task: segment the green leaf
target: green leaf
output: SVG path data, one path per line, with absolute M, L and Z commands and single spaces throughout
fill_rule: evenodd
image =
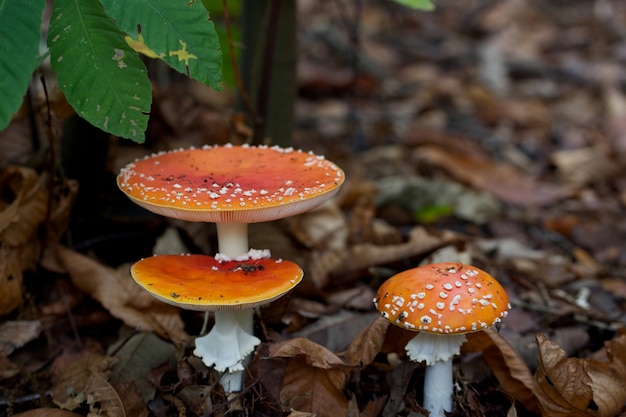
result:
M 4 129 L 9 123 L 13 114 L 17 111 L 23 99 L 24 94 L 27 89 L 33 72 L 39 64 L 38 54 L 42 35 L 41 31 L 42 15 L 45 4 L 43 0 L 0 0 L 0 52 L 2 56 L 0 63 L 0 90 L 2 97 L 0 101 L 0 130 Z
M 135 40 L 143 41 L 148 48 L 153 51 L 172 68 L 218 90 L 222 88 L 222 53 L 217 33 L 207 11 L 200 1 L 191 2 L 187 0 L 135 0 L 130 2 L 126 0 L 101 0 L 106 12 L 115 19 L 119 28 Z
M 151 85 L 144 66 L 136 53 L 128 45 L 114 23 L 105 13 L 98 0 L 55 0 L 48 35 L 48 45 L 50 49 L 52 67 L 57 73 L 59 85 L 70 103 L 80 116 L 106 132 L 138 142 L 144 142 L 151 101 Z
M 420 10 L 431 11 L 435 10 L 435 6 L 431 0 L 392 0 L 397 3 L 405 6 L 411 8 Z

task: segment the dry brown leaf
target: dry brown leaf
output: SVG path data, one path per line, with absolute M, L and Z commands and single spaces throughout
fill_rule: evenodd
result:
M 116 384 L 113 386 L 120 399 L 124 409 L 124 415 L 131 417 L 148 417 L 148 409 L 145 402 L 133 381 L 126 381 L 121 383 Z
M 311 412 L 320 417 L 333 417 L 346 415 L 348 407 L 348 402 L 342 391 L 346 380 L 346 374 L 343 370 L 321 368 L 311 365 L 307 355 L 298 355 L 289 361 L 282 380 L 280 392 L 280 401 L 286 408 L 306 412 Z
M 169 339 L 178 344 L 184 344 L 187 337 L 178 309 L 159 301 L 138 286 L 131 277 L 128 268 L 117 270 L 107 267 L 86 256 L 63 247 L 58 247 L 58 255 L 68 272 L 73 282 L 78 288 L 97 300 L 114 316 L 122 320 L 128 325 L 143 331 L 152 331 L 161 337 Z
M 307 365 L 323 369 L 346 369 L 346 364 L 336 355 L 324 347 L 305 338 L 298 337 L 270 345 L 269 352 L 271 357 L 279 357 L 292 358 L 300 355 L 304 355 Z
M 559 185 L 543 183 L 524 176 L 509 166 L 495 163 L 485 159 L 474 158 L 456 153 L 434 146 L 419 147 L 419 157 L 444 169 L 457 179 L 479 190 L 489 192 L 503 201 L 511 204 L 525 206 L 539 206 L 551 203 L 572 195 L 575 191 L 574 187 L 567 185 Z
M 626 386 L 624 382 L 626 378 L 626 334 L 606 343 L 608 362 L 603 362 L 573 358 L 567 358 L 564 350 L 541 334 L 537 334 L 536 338 L 539 350 L 538 359 L 539 365 L 534 376 L 537 395 L 541 403 L 544 415 L 554 417 L 568 416 L 581 417 L 613 417 L 621 411 L 626 403 Z
M 27 343 L 37 338 L 41 332 L 42 328 L 41 322 L 37 320 L 30 321 L 24 320 L 15 320 L 5 322 L 0 325 L 0 355 L 10 355 L 14 350 L 23 346 Z
M 22 371 L 20 367 L 12 362 L 0 351 L 0 381 L 12 378 L 17 375 Z
M 93 354 L 80 357 L 69 365 L 61 374 L 52 388 L 51 392 L 54 403 L 64 409 L 73 410 L 79 407 L 84 403 L 91 404 L 97 401 L 104 407 L 105 402 L 109 416 L 123 416 L 123 407 L 115 390 L 108 381 L 109 372 L 108 370 L 115 360 L 109 357 Z
M 372 266 L 385 264 L 426 253 L 456 241 L 458 237 L 454 232 L 444 231 L 438 236 L 431 235 L 422 227 L 415 227 L 409 233 L 409 241 L 393 245 L 381 246 L 368 243 L 353 245 L 341 251 L 312 251 L 312 258 L 308 263 L 307 273 L 318 289 L 328 285 L 330 275 L 342 276 L 352 272 L 366 269 Z
M 88 416 L 96 416 L 105 415 L 109 417 L 146 417 L 148 413 L 145 403 L 132 382 L 112 385 L 108 380 L 110 374 L 109 370 L 115 359 L 110 357 L 94 354 L 82 356 L 67 367 L 61 374 L 51 390 L 54 403 L 63 409 L 74 410 L 86 403 L 89 407 Z
M 348 368 L 341 359 L 324 347 L 304 338 L 295 338 L 269 346 L 269 353 L 271 357 L 277 357 L 290 358 L 283 376 L 280 391 L 280 399 L 282 404 L 290 409 L 306 412 L 313 412 L 320 416 L 333 416 L 346 415 L 348 407 L 348 402 L 343 393 Z
M 209 385 L 195 385 L 186 386 L 177 393 L 177 397 L 184 403 L 186 409 L 195 414 L 201 416 L 206 414 L 212 410 L 211 392 L 213 391 L 213 387 Z
M 20 250 L 6 246 L 0 242 L 0 315 L 4 315 L 9 313 L 16 308 L 22 303 L 22 297 L 23 265 L 21 261 L 22 256 L 19 256 Z
M 78 414 L 68 411 L 59 409 L 47 408 L 38 408 L 21 413 L 13 415 L 13 417 L 82 417 L 82 415 Z
M 290 231 L 296 238 L 301 243 L 307 247 L 312 248 L 326 250 L 340 250 L 345 248 L 349 231 L 345 216 L 337 204 L 336 200 L 331 199 L 321 206 L 300 215 L 291 217 L 285 220 L 288 222 Z
M 39 226 L 45 219 L 47 207 L 47 194 L 42 180 L 34 170 L 23 167 L 9 166 L 0 176 L 0 188 L 3 196 L 14 196 L 12 201 L 0 201 L 0 236 L 4 244 L 15 246 L 27 243 Z
M 462 347 L 463 352 L 482 352 L 483 357 L 498 380 L 501 387 L 513 397 L 528 410 L 537 413 L 540 411 L 539 403 L 536 395 L 531 372 L 523 359 L 506 340 L 496 331 L 491 329 L 467 335 L 468 340 Z
M 39 248 L 37 244 L 36 233 L 38 228 L 45 219 L 47 207 L 47 193 L 42 181 L 35 171 L 30 168 L 10 166 L 0 174 L 0 226 L 0 315 L 6 314 L 18 307 L 22 301 L 22 272 L 35 261 L 38 255 Z
M 380 352 L 384 341 L 387 329 L 389 325 L 389 321 L 380 317 L 378 317 L 354 339 L 347 349 L 344 355 L 348 364 L 352 366 L 368 366 Z

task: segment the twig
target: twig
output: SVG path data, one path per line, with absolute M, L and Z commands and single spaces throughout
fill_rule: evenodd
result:
M 233 69 L 234 77 L 242 100 L 250 118 L 256 126 L 257 120 L 257 115 L 251 103 L 248 93 L 245 88 L 239 67 L 232 35 L 230 20 L 230 16 L 228 11 L 227 0 L 222 0 L 223 15 L 229 48 L 229 53 Z
M 49 172 L 48 187 L 48 192 L 44 225 L 46 225 L 43 229 L 42 246 L 39 255 L 38 263 L 41 263 L 45 249 L 47 244 L 48 230 L 47 226 L 49 223 L 52 210 L 52 204 L 53 200 L 56 171 L 56 155 L 51 122 L 51 114 L 49 96 L 44 76 L 39 77 L 43 87 L 46 104 L 46 125 L 48 133 L 49 151 L 49 164 L 48 168 Z
M 257 384 L 261 381 L 257 378 L 249 385 L 244 389 L 236 395 L 231 398 L 227 401 L 221 404 L 214 409 L 207 413 L 199 417 L 210 417 L 221 411 L 231 404 L 239 400 L 249 391 Z
M 275 41 L 282 0 L 270 0 L 269 11 L 269 15 L 264 46 L 262 70 L 257 100 L 257 114 L 260 118 L 259 123 L 255 126 L 252 144 L 262 144 L 265 134 L 265 120 L 267 116 L 267 108 L 272 75 L 272 70 L 274 58 Z

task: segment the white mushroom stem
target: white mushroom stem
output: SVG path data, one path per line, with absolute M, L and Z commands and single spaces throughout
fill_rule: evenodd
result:
M 460 352 L 460 348 L 466 339 L 464 334 L 456 335 L 438 334 L 421 332 L 407 343 L 406 348 L 407 353 L 411 360 L 418 362 L 426 361 L 424 388 L 424 397 L 423 406 L 430 413 L 429 417 L 445 417 L 445 412 L 452 412 L 453 396 L 453 357 Z
M 248 242 L 248 224 L 244 223 L 216 223 L 217 228 L 218 246 L 219 252 L 232 258 L 235 258 L 245 254 L 249 251 Z
M 248 238 L 248 224 L 244 223 L 217 223 L 218 248 L 220 253 L 232 258 L 236 258 L 249 253 Z M 253 334 L 254 322 L 253 318 L 254 314 L 254 309 L 244 309 L 237 312 L 239 325 L 242 329 L 250 334 Z
M 233 352 L 238 352 L 239 357 L 237 361 L 240 366 L 234 367 L 227 366 L 228 372 L 224 374 L 220 380 L 221 385 L 227 393 L 241 391 L 243 387 L 243 370 L 248 356 L 261 341 L 253 336 L 254 308 L 239 310 L 228 310 L 215 313 L 215 326 L 218 326 L 218 321 L 220 317 L 226 318 L 230 324 L 234 322 L 238 333 L 238 337 L 243 338 L 243 333 L 250 338 L 236 350 L 237 345 L 233 344 L 228 345 L 224 344 L 226 350 L 230 350 Z M 218 252 L 234 259 L 249 252 L 248 239 L 248 225 L 245 223 L 231 223 L 225 222 L 216 224 L 218 241 Z M 207 361 L 203 356 L 197 355 L 201 356 L 206 365 Z
M 196 338 L 194 355 L 199 356 L 208 367 L 212 366 L 219 372 L 227 371 L 220 381 L 226 392 L 233 392 L 240 391 L 242 387 L 244 366 L 243 362 L 246 356 L 254 350 L 255 346 L 259 344 L 260 340 L 242 329 L 238 322 L 239 311 L 234 310 L 215 311 L 215 323 L 209 334 Z

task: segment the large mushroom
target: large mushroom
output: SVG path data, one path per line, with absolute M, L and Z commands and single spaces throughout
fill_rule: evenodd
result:
M 382 316 L 393 324 L 409 331 L 418 332 L 406 345 L 406 350 L 410 359 L 417 362 L 426 361 L 423 407 L 430 412 L 430 417 L 444 417 L 444 412 L 452 410 L 453 386 L 453 356 L 460 352 L 460 348 L 466 339 L 465 334 L 486 329 L 500 322 L 507 314 L 510 307 L 507 294 L 498 281 L 481 269 L 471 266 L 453 262 L 447 262 L 427 265 L 407 270 L 391 277 L 380 286 L 374 299 L 374 303 Z
M 302 280 L 303 270 L 293 262 L 276 259 L 271 259 L 260 254 L 253 255 L 247 259 L 237 260 L 219 260 L 212 256 L 202 255 L 157 255 L 137 261 L 131 268 L 131 274 L 137 283 L 157 298 L 167 303 L 186 309 L 204 311 L 213 311 L 215 315 L 215 325 L 207 335 L 197 338 L 194 354 L 203 358 L 204 362 L 221 372 L 227 371 L 220 381 L 226 392 L 240 389 L 243 366 L 241 361 L 260 342 L 258 338 L 243 331 L 237 322 L 239 312 L 266 304 L 282 296 L 293 288 Z
M 337 193 L 344 180 L 344 173 L 338 166 L 321 156 L 289 148 L 244 145 L 240 146 L 224 145 L 163 152 L 132 162 L 122 169 L 117 179 L 118 187 L 135 203 L 155 213 L 177 219 L 199 222 L 213 222 L 217 224 L 219 252 L 234 258 L 248 252 L 247 224 L 275 220 L 303 213 L 321 204 Z
M 344 173 L 337 165 L 313 153 L 273 146 L 224 145 L 163 152 L 132 162 L 122 169 L 117 179 L 118 186 L 132 201 L 154 213 L 177 219 L 198 222 L 213 222 L 217 224 L 218 247 L 217 258 L 224 261 L 248 259 L 249 252 L 247 227 L 249 223 L 270 221 L 303 213 L 323 203 L 336 194 L 344 180 Z M 238 313 L 238 322 L 244 331 L 251 335 L 253 327 L 253 309 L 249 308 Z M 239 369 L 240 365 L 238 361 L 229 366 L 229 370 Z M 203 358 L 209 367 L 214 363 L 212 358 Z M 236 391 L 242 388 L 231 384 L 231 390 Z M 196 349 L 198 355 L 204 355 L 204 349 Z

